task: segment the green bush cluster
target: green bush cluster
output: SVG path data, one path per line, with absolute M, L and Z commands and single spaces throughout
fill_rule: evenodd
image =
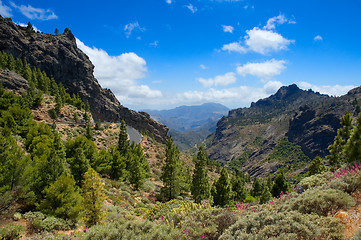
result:
M 6 226 L 0 228 L 0 239 L 5 240 L 15 240 L 22 239 L 22 232 L 25 230 L 23 226 L 16 224 L 10 224 Z
M 355 202 L 352 197 L 348 194 L 339 190 L 333 189 L 328 189 L 324 190 L 318 189 L 311 189 L 306 191 L 302 194 L 296 197 L 289 200 L 288 205 L 289 210 L 296 210 L 304 214 L 309 214 L 313 213 L 322 216 L 326 216 L 330 213 L 334 213 L 341 209 L 346 209 L 355 204 Z
M 183 234 L 181 230 L 172 227 L 166 224 L 158 224 L 148 220 L 144 221 L 134 220 L 136 221 L 118 221 L 101 225 L 96 225 L 89 229 L 86 233 L 83 239 L 88 240 L 134 240 L 138 239 L 140 240 L 144 239 L 151 240 L 167 240 L 182 239 L 186 239 L 185 235 Z
M 309 214 L 303 214 L 297 211 L 290 211 L 278 212 L 270 210 L 264 208 L 260 211 L 243 216 L 233 225 L 225 231 L 219 239 L 222 240 L 230 240 L 235 239 L 239 240 L 260 239 L 314 239 L 318 238 L 333 239 L 343 239 L 342 230 L 343 225 L 336 219 Z

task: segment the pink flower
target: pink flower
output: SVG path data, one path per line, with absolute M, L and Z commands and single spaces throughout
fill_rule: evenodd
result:
M 201 239 L 204 239 L 205 237 L 205 235 L 203 233 L 201 236 Z

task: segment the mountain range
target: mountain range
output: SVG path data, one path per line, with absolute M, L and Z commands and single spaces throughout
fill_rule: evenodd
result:
M 216 130 L 216 125 L 219 119 L 228 114 L 229 109 L 221 104 L 215 103 L 205 103 L 201 105 L 191 106 L 182 106 L 167 110 L 143 110 L 149 113 L 154 119 L 169 127 L 169 133 L 173 138 L 176 145 L 182 150 L 184 150 L 194 146 L 203 140 Z

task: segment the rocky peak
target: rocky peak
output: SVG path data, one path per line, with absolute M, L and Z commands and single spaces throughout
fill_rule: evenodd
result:
M 2 18 L 0 15 L 0 50 L 11 54 L 16 58 L 25 58 L 31 66 L 37 67 L 46 72 L 47 75 L 54 78 L 57 83 L 61 82 L 69 93 L 79 94 L 82 99 L 89 102 L 94 120 L 120 122 L 118 121 L 125 120 L 127 124 L 142 132 L 145 132 L 154 135 L 157 141 L 165 143 L 167 139 L 168 128 L 161 124 L 151 119 L 148 115 L 139 113 L 122 106 L 110 90 L 102 88 L 93 74 L 94 67 L 88 57 L 77 47 L 75 38 L 71 31 L 66 28 L 63 34 L 56 35 L 40 33 L 32 33 L 26 32 L 26 28 L 14 24 L 10 18 Z

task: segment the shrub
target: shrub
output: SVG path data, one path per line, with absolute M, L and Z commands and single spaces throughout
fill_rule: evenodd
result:
M 69 230 L 70 228 L 69 224 L 64 220 L 62 219 L 51 216 L 49 216 L 42 220 L 36 220 L 33 222 L 33 226 L 34 230 L 41 231 L 45 231 L 49 232 L 53 230 Z
M 324 172 L 324 173 L 313 175 L 309 177 L 302 179 L 298 185 L 299 186 L 304 190 L 306 190 L 312 188 L 313 188 L 324 185 L 325 184 L 331 179 L 332 175 L 330 172 Z
M 340 209 L 344 209 L 349 207 L 355 204 L 353 198 L 349 195 L 339 190 L 331 189 L 324 190 L 318 189 L 310 189 L 305 192 L 297 197 L 290 200 L 289 205 L 290 210 L 296 210 L 300 212 L 305 214 L 314 213 L 323 216 L 327 216 L 331 212 L 335 212 Z
M 312 239 L 316 238 L 335 239 L 342 239 L 342 224 L 337 219 L 322 217 L 315 215 L 305 214 L 295 211 L 277 212 L 264 209 L 263 210 L 245 215 L 238 221 L 224 232 L 220 238 L 222 240 L 262 239 Z
M 12 240 L 21 239 L 22 237 L 21 232 L 25 231 L 24 230 L 23 226 L 15 224 L 10 224 L 4 227 L 0 228 L 0 239 L 5 240 Z
M 119 221 L 102 225 L 96 225 L 90 228 L 86 233 L 84 237 L 85 240 L 108 240 L 112 239 L 131 240 L 136 239 L 159 240 L 167 240 L 182 239 L 186 239 L 183 233 L 179 229 L 175 229 L 168 225 L 164 224 L 157 224 L 153 222 L 149 221 L 141 222 L 143 221 L 132 220 L 134 221 Z
M 237 215 L 233 212 L 229 211 L 225 209 L 219 209 L 203 209 L 192 211 L 189 215 L 185 217 L 184 221 L 182 222 L 182 226 L 186 229 L 188 236 L 194 239 L 205 239 L 214 240 L 219 238 L 224 231 L 226 229 L 237 221 L 238 219 Z

